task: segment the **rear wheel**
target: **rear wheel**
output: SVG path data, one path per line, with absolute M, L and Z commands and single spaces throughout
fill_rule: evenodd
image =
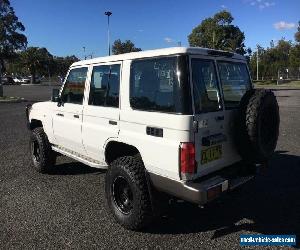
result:
M 55 164 L 56 156 L 54 152 L 52 151 L 51 146 L 45 133 L 42 127 L 38 127 L 38 128 L 33 129 L 31 134 L 30 141 L 30 149 L 32 161 L 34 167 L 37 172 L 44 173 L 48 172 L 53 166 Z
M 137 156 L 124 156 L 126 157 L 121 157 L 112 162 L 107 172 L 105 184 L 106 198 L 108 207 L 111 213 L 117 222 L 126 228 L 133 230 L 140 230 L 148 224 L 152 217 L 151 201 L 145 175 L 144 166 L 142 160 Z

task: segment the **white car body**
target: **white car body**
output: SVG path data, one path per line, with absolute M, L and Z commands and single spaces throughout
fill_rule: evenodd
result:
M 22 83 L 22 80 L 20 78 L 16 77 L 13 78 L 13 79 L 15 83 Z
M 14 82 L 19 83 L 28 83 L 31 81 L 27 78 L 17 77 L 15 77 L 13 78 Z
M 199 186 L 191 185 L 189 181 L 194 180 L 240 161 L 241 159 L 234 145 L 232 131 L 234 110 L 224 108 L 223 94 L 219 95 L 211 91 L 211 95 L 221 100 L 222 107 L 219 111 L 200 114 L 175 114 L 164 112 L 151 112 L 133 109 L 130 103 L 130 69 L 133 61 L 141 59 L 160 57 L 166 57 L 174 55 L 187 55 L 190 61 L 194 58 L 210 60 L 216 64 L 220 61 L 226 61 L 246 64 L 245 57 L 235 54 L 229 57 L 221 54 L 217 56 L 209 53 L 210 50 L 199 48 L 185 48 L 181 47 L 131 53 L 99 58 L 77 62 L 71 65 L 70 70 L 83 67 L 88 68 L 85 84 L 83 103 L 79 104 L 66 103 L 62 105 L 52 101 L 37 103 L 32 106 L 29 115 L 29 123 L 40 121 L 54 150 L 96 168 L 108 168 L 108 163 L 106 157 L 106 151 L 112 143 L 121 143 L 132 146 L 138 150 L 142 158 L 145 168 L 151 177 L 152 183 L 160 189 L 184 199 L 199 203 L 205 203 L 207 199 L 203 196 L 201 189 L 205 184 Z M 121 69 L 119 108 L 95 106 L 89 105 L 89 98 L 91 78 L 93 67 L 100 65 L 112 65 L 119 64 Z M 196 151 L 197 169 L 196 173 L 183 176 L 180 172 L 180 160 L 179 153 L 182 142 L 194 142 Z M 213 141 L 213 135 L 222 147 L 222 157 L 201 165 L 201 152 L 211 146 L 202 146 L 204 136 Z M 221 183 L 223 192 L 228 189 L 228 181 L 216 177 L 208 183 L 211 187 L 215 183 Z M 146 133 L 148 127 L 161 129 L 163 136 L 152 136 Z M 63 84 L 60 93 L 65 88 Z M 167 179 L 168 183 L 162 184 Z M 189 196 L 188 192 L 193 192 Z M 218 82 L 220 82 L 218 73 Z

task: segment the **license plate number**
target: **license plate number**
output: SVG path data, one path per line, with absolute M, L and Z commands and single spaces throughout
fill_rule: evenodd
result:
M 216 145 L 218 146 L 211 147 L 202 151 L 201 158 L 201 164 L 205 164 L 212 161 L 219 159 L 222 157 L 222 146 L 220 145 Z

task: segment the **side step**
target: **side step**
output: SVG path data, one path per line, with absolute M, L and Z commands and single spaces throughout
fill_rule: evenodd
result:
M 52 150 L 53 150 L 61 154 L 69 157 L 84 164 L 94 168 L 105 169 L 107 169 L 108 165 L 104 162 L 101 162 L 86 156 L 80 154 L 76 152 L 60 146 L 56 145 L 52 145 Z

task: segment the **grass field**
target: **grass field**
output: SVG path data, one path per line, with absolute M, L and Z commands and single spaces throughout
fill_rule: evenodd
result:
M 274 81 L 270 82 L 272 81 L 267 82 L 269 81 L 258 82 L 254 82 L 255 87 L 260 88 L 295 88 L 300 89 L 300 80 L 296 80 L 298 81 L 291 81 L 286 83 L 282 83 L 277 85 Z

